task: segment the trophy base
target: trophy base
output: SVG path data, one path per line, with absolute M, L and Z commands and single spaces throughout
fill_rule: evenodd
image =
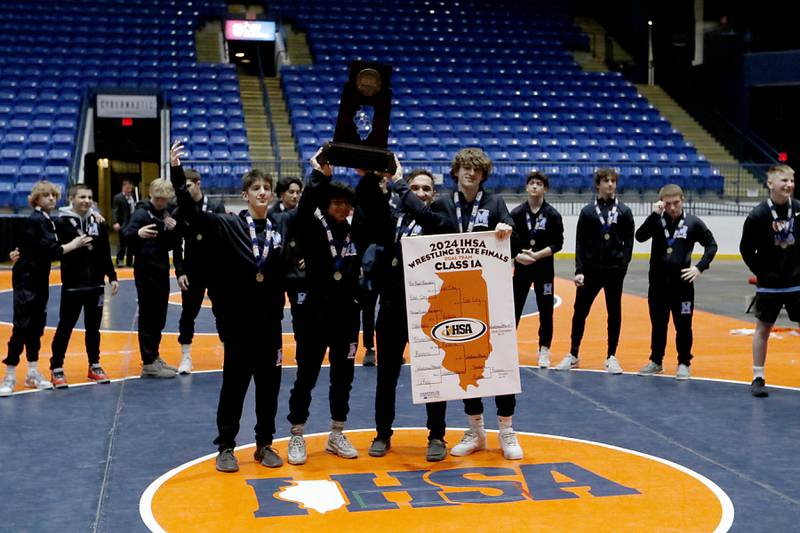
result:
M 379 172 L 387 172 L 392 174 L 397 170 L 392 152 L 388 150 L 369 146 L 338 142 L 331 142 L 327 144 L 323 153 L 325 158 L 331 165 L 352 168 L 357 168 Z

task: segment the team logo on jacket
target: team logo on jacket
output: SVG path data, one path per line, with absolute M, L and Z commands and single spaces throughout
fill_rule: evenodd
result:
M 462 343 L 477 339 L 483 336 L 487 331 L 487 327 L 485 323 L 479 320 L 471 318 L 454 318 L 440 322 L 433 327 L 430 334 L 437 340 L 447 343 Z
M 475 226 L 489 226 L 489 216 L 490 212 L 486 209 L 479 209 L 476 215 Z
M 726 531 L 732 524 L 733 508 L 729 497 L 712 481 L 680 465 L 656 457 L 600 443 L 546 435 L 517 433 L 525 457 L 520 461 L 505 461 L 500 453 L 497 432 L 488 432 L 488 449 L 463 458 L 450 457 L 439 463 L 425 462 L 426 430 L 413 428 L 395 430 L 390 451 L 383 459 L 366 456 L 374 430 L 350 431 L 347 435 L 361 454 L 357 460 L 345 460 L 324 452 L 328 434 L 307 435 L 308 463 L 268 470 L 253 459 L 253 445 L 237 449 L 240 470 L 232 475 L 215 472 L 215 453 L 202 457 L 171 470 L 152 483 L 140 498 L 140 514 L 150 531 L 319 531 L 333 529 L 348 531 L 393 530 L 428 533 L 433 530 L 584 531 L 606 530 L 639 532 L 666 529 L 701 531 Z M 457 442 L 462 432 L 451 429 L 446 436 L 447 442 Z M 286 458 L 286 438 L 272 444 Z

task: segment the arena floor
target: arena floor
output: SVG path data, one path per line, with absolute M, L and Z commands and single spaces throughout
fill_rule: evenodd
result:
M 0 504 L 0 531 L 272 531 L 284 526 L 301 532 L 342 527 L 356 531 L 384 527 L 416 531 L 461 527 L 482 531 L 696 531 L 795 530 L 800 518 L 800 417 L 800 366 L 797 333 L 783 317 L 769 347 L 766 375 L 771 397 L 759 400 L 749 395 L 752 315 L 745 315 L 745 297 L 753 293 L 745 267 L 738 261 L 717 261 L 698 283 L 694 324 L 695 342 L 691 381 L 675 382 L 674 343 L 669 342 L 664 375 L 646 379 L 634 373 L 647 362 L 650 329 L 646 301 L 646 260 L 634 260 L 627 278 L 619 359 L 627 374 L 612 377 L 601 371 L 605 353 L 605 312 L 601 296 L 594 304 L 581 353 L 581 370 L 565 373 L 534 368 L 537 322 L 532 294 L 519 330 L 523 390 L 514 420 L 526 455 L 522 461 L 504 461 L 493 433 L 487 451 L 434 464 L 425 462 L 424 408 L 411 405 L 408 367 L 404 367 L 398 391 L 398 414 L 392 451 L 380 460 L 366 455 L 372 435 L 375 368 L 357 367 L 348 429 L 362 456 L 353 462 L 324 454 L 327 425 L 327 371 L 321 373 L 308 426 L 310 453 L 307 465 L 268 470 L 252 460 L 253 396 L 248 394 L 237 453 L 242 468 L 238 474 L 222 475 L 213 470 L 216 402 L 221 378 L 222 348 L 214 332 L 210 309 L 201 310 L 193 352 L 195 373 L 166 381 L 141 380 L 136 335 L 136 298 L 131 269 L 121 270 L 121 294 L 107 301 L 103 323 L 101 363 L 114 380 L 110 385 L 87 384 L 82 331 L 73 334 L 65 365 L 70 387 L 64 391 L 21 391 L 0 400 L 0 451 L 5 496 Z M 569 327 L 575 290 L 571 281 L 572 259 L 557 260 L 556 292 L 562 303 L 555 311 L 554 361 L 569 349 Z M 294 376 L 291 325 L 285 321 L 284 364 L 276 446 L 285 457 L 288 395 Z M 178 362 L 177 325 L 181 299 L 175 284 L 161 353 L 168 362 Z M 41 365 L 44 369 L 58 315 L 59 273 L 54 269 Z M 10 271 L 0 271 L 0 329 L 7 340 L 12 316 Z M 460 402 L 449 403 L 447 442 L 455 445 L 466 422 Z M 497 428 L 491 399 L 487 405 L 487 427 Z M 22 383 L 26 365 L 20 364 L 17 382 Z

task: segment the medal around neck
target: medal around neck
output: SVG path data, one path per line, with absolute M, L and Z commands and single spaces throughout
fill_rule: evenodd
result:
M 333 141 L 326 144 L 322 157 L 331 165 L 393 173 L 395 169 L 394 157 L 388 149 L 388 140 L 392 93 L 390 87 L 392 66 L 383 64 L 354 61 L 349 64 L 349 78 L 343 89 Z

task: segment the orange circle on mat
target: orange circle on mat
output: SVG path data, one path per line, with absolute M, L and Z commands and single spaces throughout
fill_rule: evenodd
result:
M 308 464 L 269 469 L 253 461 L 253 445 L 238 448 L 239 472 L 225 475 L 215 470 L 215 453 L 171 470 L 152 483 L 140 500 L 140 513 L 152 531 L 201 530 L 205 532 L 253 531 L 394 530 L 427 532 L 444 528 L 448 531 L 649 531 L 657 529 L 704 531 L 726 531 L 733 521 L 733 507 L 727 495 L 710 480 L 677 464 L 637 452 L 593 442 L 546 435 L 517 433 L 526 457 L 519 461 L 503 460 L 495 431 L 488 434 L 488 449 L 466 457 L 448 457 L 440 463 L 425 462 L 426 431 L 418 429 L 395 429 L 390 452 L 383 458 L 371 458 L 366 453 L 375 430 L 346 432 L 361 456 L 349 461 L 324 452 L 327 434 L 307 436 Z M 273 445 L 285 460 L 287 441 L 282 439 Z M 446 439 L 456 443 L 462 432 L 452 429 Z

